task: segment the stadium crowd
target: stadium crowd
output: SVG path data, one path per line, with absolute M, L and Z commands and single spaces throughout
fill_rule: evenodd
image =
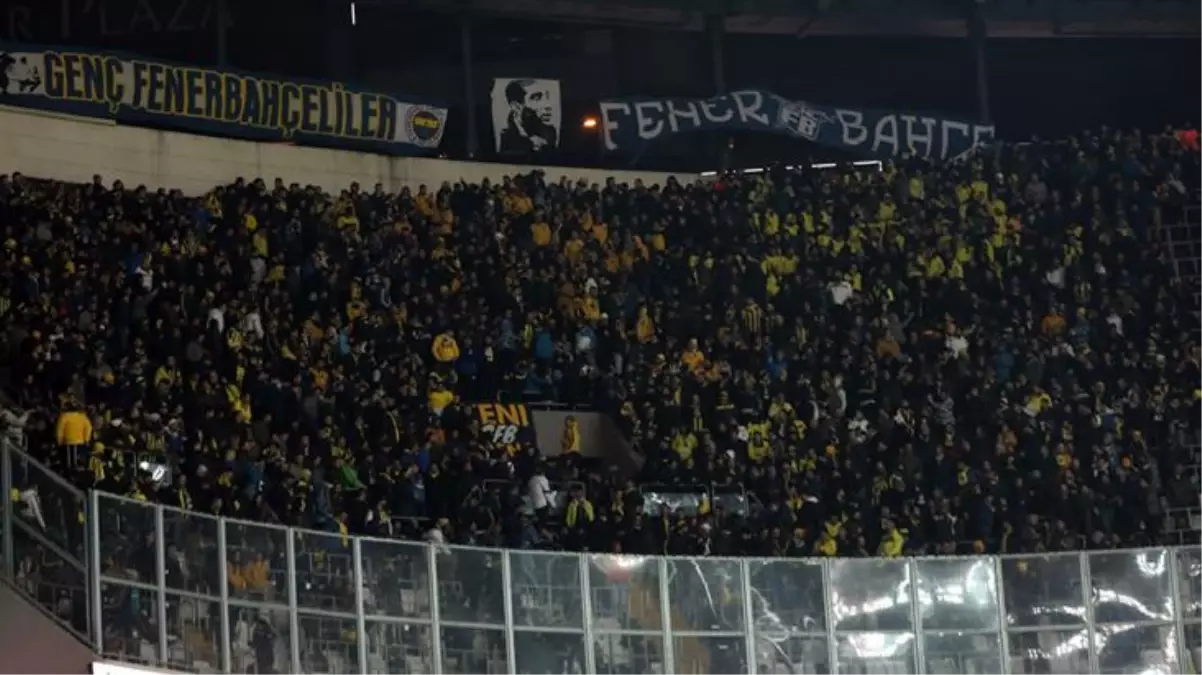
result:
M 538 172 L 493 183 L 432 186 L 390 194 L 355 184 L 335 195 L 313 186 L 239 179 L 199 198 L 101 180 L 80 186 L 16 175 L 0 178 L 0 297 L 10 425 L 22 424 L 33 455 L 80 485 L 206 513 L 341 532 L 496 546 L 637 553 L 832 556 L 1063 550 L 1169 543 L 1175 510 L 1195 503 L 1200 371 L 1196 319 L 1155 234 L 1161 219 L 1178 217 L 1198 181 L 1198 154 L 1175 137 L 1104 130 L 1053 141 L 1000 145 L 960 163 L 935 165 L 910 159 L 875 167 L 766 171 L 663 186 L 555 182 Z M 642 476 L 630 477 L 578 457 L 579 439 L 566 430 L 562 456 L 547 459 L 531 444 L 493 442 L 466 404 L 499 401 L 553 401 L 608 411 L 646 460 Z M 639 483 L 735 486 L 754 494 L 758 508 L 739 513 L 706 504 L 697 512 L 645 513 Z M 548 482 L 576 485 L 563 502 L 526 509 L 527 490 Z

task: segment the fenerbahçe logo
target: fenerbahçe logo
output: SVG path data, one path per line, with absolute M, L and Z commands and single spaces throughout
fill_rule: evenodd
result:
M 441 137 L 443 129 L 443 120 L 429 108 L 424 106 L 410 106 L 406 119 L 406 123 L 414 143 L 421 145 L 432 147 L 437 145 Z

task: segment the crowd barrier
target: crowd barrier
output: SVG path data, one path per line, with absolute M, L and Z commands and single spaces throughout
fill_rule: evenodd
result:
M 105 659 L 162 668 L 205 672 L 404 673 L 1197 673 L 1202 643 L 1202 555 L 1197 547 L 1020 555 L 891 559 L 778 559 L 672 558 L 473 548 L 355 537 L 218 518 L 96 492 L 81 493 L 7 442 L 3 450 L 3 530 L 4 566 L 20 591 L 91 643 Z

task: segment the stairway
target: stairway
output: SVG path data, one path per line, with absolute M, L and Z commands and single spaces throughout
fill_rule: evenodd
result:
M 1193 316 L 1193 328 L 1196 338 L 1202 335 L 1202 205 L 1202 193 L 1195 191 L 1191 197 L 1190 203 L 1180 210 L 1173 210 L 1157 229 L 1156 238 L 1168 251 L 1174 273 L 1190 296 Z M 1169 533 L 1177 537 L 1177 543 L 1183 545 L 1196 544 L 1202 515 L 1197 506 L 1170 511 L 1174 529 Z M 1199 457 L 1198 443 L 1194 442 L 1192 456 Z M 1189 467 L 1196 475 L 1201 469 L 1197 463 Z
M 85 503 L 84 495 L 41 464 L 26 456 L 9 437 L 0 434 L 0 483 L 11 489 L 0 497 L 0 654 L 4 657 L 0 672 L 51 673 L 87 673 L 98 658 L 93 652 L 86 570 L 84 563 L 84 525 L 79 514 Z
M 1194 193 L 1191 203 L 1180 212 L 1175 213 L 1159 226 L 1157 234 L 1158 238 L 1168 251 L 1176 276 L 1190 292 L 1195 320 L 1195 331 L 1202 331 L 1202 209 L 1199 204 L 1199 194 Z

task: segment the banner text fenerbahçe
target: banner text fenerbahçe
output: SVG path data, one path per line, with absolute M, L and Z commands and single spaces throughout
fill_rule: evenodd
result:
M 303 143 L 400 154 L 438 147 L 445 128 L 448 109 L 383 94 L 357 90 L 346 84 L 264 76 L 166 62 L 91 50 L 56 50 L 4 43 L 0 48 L 0 103 L 17 106 L 139 123 L 162 124 L 184 130 L 264 140 L 293 140 Z

